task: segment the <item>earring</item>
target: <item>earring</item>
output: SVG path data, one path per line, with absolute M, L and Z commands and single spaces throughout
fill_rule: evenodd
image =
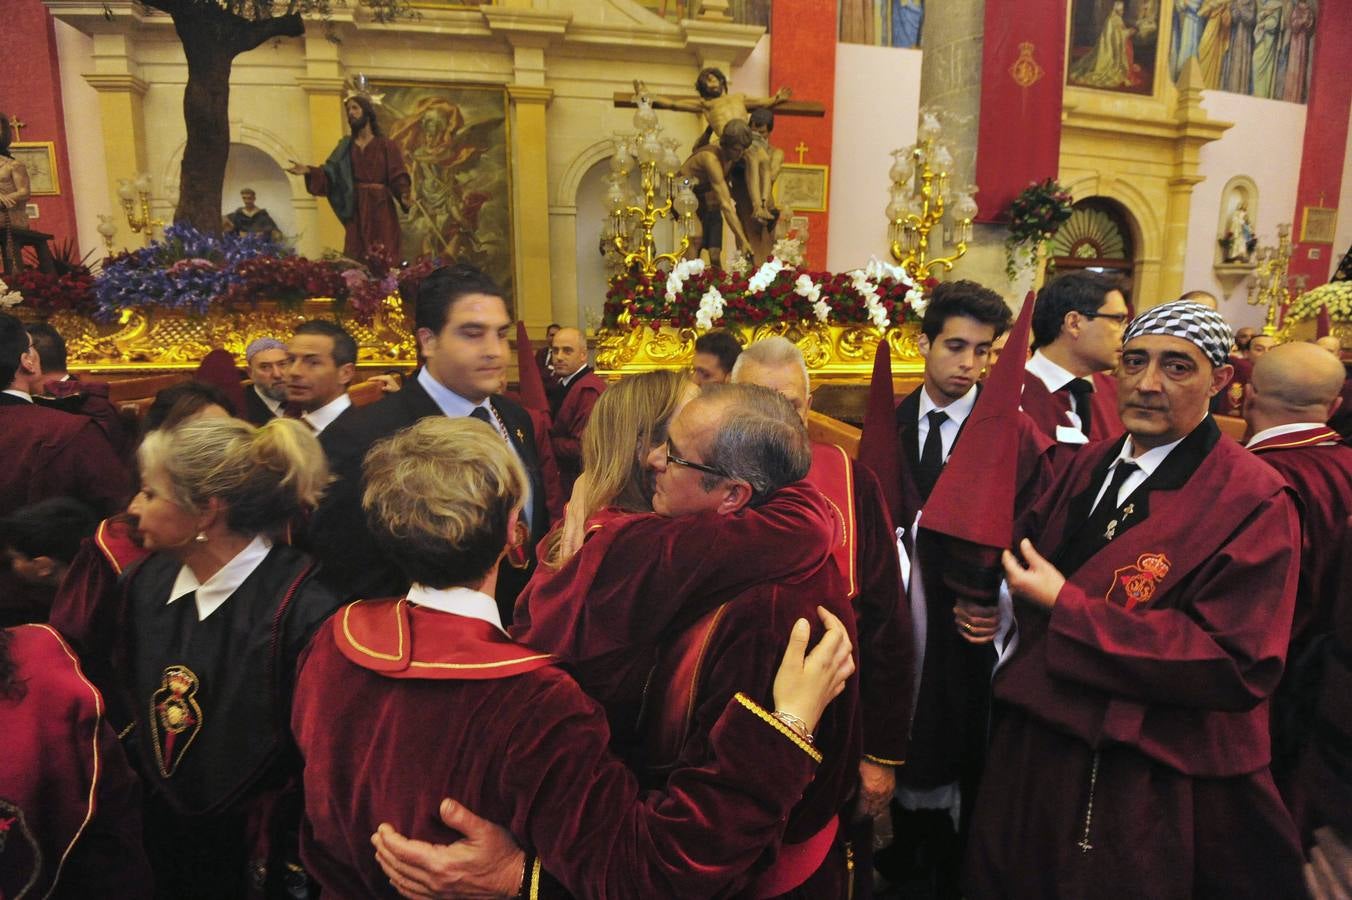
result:
M 192 540 L 196 543 L 204 543 L 208 542 L 209 538 L 204 531 L 200 531 Z

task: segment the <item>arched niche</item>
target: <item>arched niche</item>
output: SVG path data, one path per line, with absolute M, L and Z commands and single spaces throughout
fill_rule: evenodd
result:
M 257 193 L 256 204 L 267 209 L 287 240 L 293 240 L 299 230 L 296 213 L 292 200 L 292 179 L 268 154 L 247 144 L 231 143 L 226 169 L 222 198 L 222 214 L 231 212 L 242 204 L 239 194 L 244 188 L 251 188 Z
M 1243 225 L 1247 224 L 1249 237 L 1253 235 L 1257 220 L 1259 199 L 1257 183 L 1248 175 L 1236 175 L 1227 182 L 1222 191 L 1218 212 L 1214 262 L 1219 274 L 1230 274 L 1227 270 L 1238 269 L 1246 272 L 1255 268 L 1252 252 L 1243 246 L 1244 236 L 1238 236 L 1228 259 L 1225 241 L 1233 229 L 1243 230 Z
M 1049 251 L 1057 272 L 1088 270 L 1111 275 L 1120 279 L 1129 302 L 1135 283 L 1139 258 L 1140 228 L 1127 208 L 1116 200 L 1101 196 L 1090 196 L 1074 203 L 1070 218 L 1060 227 L 1050 242 Z
M 600 326 L 602 318 L 609 274 L 600 247 L 600 239 L 607 213 L 605 198 L 605 179 L 609 172 L 608 157 L 595 162 L 577 179 L 575 191 L 576 277 L 578 305 L 578 316 L 585 327 L 592 330 Z

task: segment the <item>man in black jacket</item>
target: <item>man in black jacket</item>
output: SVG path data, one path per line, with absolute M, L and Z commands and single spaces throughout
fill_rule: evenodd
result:
M 415 326 L 425 365 L 402 389 L 374 404 L 349 411 L 320 436 L 336 480 L 311 522 L 308 539 L 313 553 L 324 563 L 320 578 L 342 595 L 372 598 L 399 595 L 409 587 L 393 565 L 379 554 L 369 533 L 361 506 L 362 462 L 371 445 L 427 416 L 476 417 L 500 434 L 522 461 L 530 479 L 530 492 L 524 514 L 530 533 L 520 535 L 521 550 L 514 552 L 499 576 L 496 598 L 505 621 L 510 621 L 514 603 L 534 564 L 533 548 L 549 525 L 531 420 L 521 407 L 495 393 L 503 382 L 510 357 L 508 335 L 513 324 L 500 290 L 491 278 L 471 266 L 460 264 L 437 269 L 422 282 L 416 293 Z

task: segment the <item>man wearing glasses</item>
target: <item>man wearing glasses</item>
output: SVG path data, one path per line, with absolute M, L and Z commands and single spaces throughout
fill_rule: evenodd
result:
M 1117 410 L 1115 381 L 1112 376 L 1121 354 L 1122 336 L 1130 315 L 1123 293 L 1112 279 L 1086 271 L 1066 273 L 1047 284 L 1038 294 L 1032 320 L 1034 353 L 1026 365 L 1022 407 L 1048 437 L 1060 444 L 1072 447 L 1093 441 L 1116 438 L 1124 432 Z

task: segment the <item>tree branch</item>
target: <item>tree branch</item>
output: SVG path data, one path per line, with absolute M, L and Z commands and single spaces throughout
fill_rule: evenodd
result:
M 253 21 L 242 20 L 234 36 L 233 48 L 236 54 L 252 50 L 268 40 L 281 37 L 298 37 L 304 34 L 305 26 L 301 15 L 294 13 Z

